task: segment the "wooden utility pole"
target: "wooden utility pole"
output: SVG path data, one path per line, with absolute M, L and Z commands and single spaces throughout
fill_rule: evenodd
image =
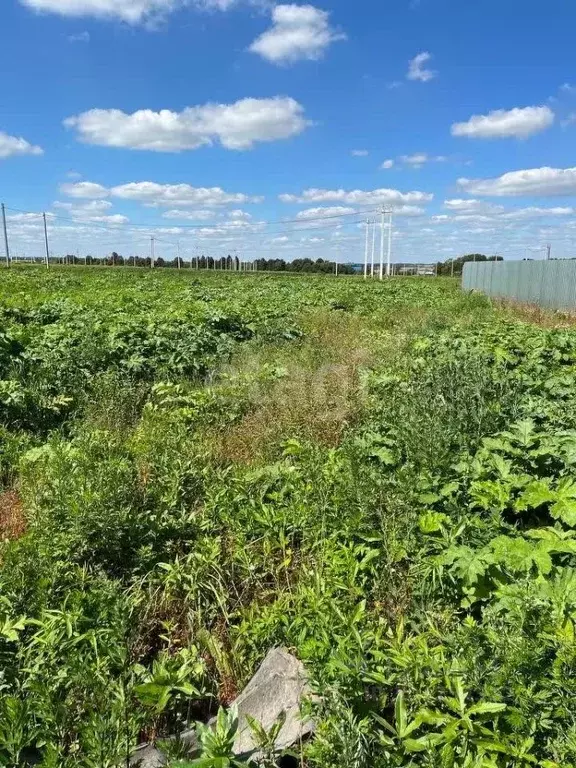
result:
M 8 239 L 5 210 L 5 206 L 2 202 L 1 206 L 3 226 L 4 237 L 6 260 L 6 266 L 10 268 L 10 255 Z

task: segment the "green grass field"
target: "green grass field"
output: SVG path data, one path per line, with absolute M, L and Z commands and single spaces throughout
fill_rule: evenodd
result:
M 296 748 L 296 764 L 308 768 L 570 768 L 576 761 L 576 331 L 524 323 L 477 295 L 465 296 L 451 279 L 402 278 L 381 282 L 330 277 L 71 268 L 22 268 L 0 273 L 0 765 L 97 768 L 125 767 L 131 750 L 142 740 L 159 740 L 231 703 L 271 648 L 283 645 L 305 663 L 319 697 L 313 705 L 317 736 Z M 226 747 L 233 716 L 227 717 L 195 762 L 184 762 L 177 741 L 166 745 L 169 766 L 238 766 Z M 264 768 L 280 765 L 280 756 L 267 752 Z

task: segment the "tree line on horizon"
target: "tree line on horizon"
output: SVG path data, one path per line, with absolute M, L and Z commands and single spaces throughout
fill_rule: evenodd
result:
M 336 262 L 319 258 L 315 260 L 308 258 L 300 258 L 290 261 L 280 258 L 261 258 L 248 263 L 248 268 L 260 271 L 315 273 L 333 274 L 336 272 Z M 188 260 L 176 258 L 169 260 L 159 257 L 154 260 L 154 268 L 172 268 L 212 270 L 240 271 L 246 267 L 235 254 L 219 258 L 202 255 Z M 108 257 L 96 257 L 88 255 L 84 258 L 70 253 L 61 259 L 64 263 L 74 265 L 117 266 L 133 266 L 147 268 L 151 268 L 151 258 L 138 256 L 125 257 L 114 251 Z M 497 255 L 488 256 L 480 253 L 473 253 L 436 263 L 436 274 L 440 276 L 461 275 L 464 264 L 470 262 L 502 261 L 504 257 Z M 359 263 L 344 263 L 338 262 L 338 274 L 348 275 L 362 272 L 363 265 Z M 395 268 L 415 266 L 407 262 L 396 263 Z
M 457 275 L 461 275 L 465 263 L 470 262 L 484 262 L 503 261 L 503 257 L 499 255 L 486 256 L 485 254 L 477 253 L 468 254 L 452 259 L 447 259 L 446 261 L 437 263 L 437 275 L 451 276 L 452 274 Z
M 322 259 L 301 258 L 290 261 L 276 258 L 272 259 L 261 258 L 248 263 L 248 267 L 260 271 L 306 272 L 313 273 L 334 273 L 336 269 L 336 262 Z M 229 255 L 225 257 L 217 258 L 202 255 L 188 260 L 175 258 L 171 260 L 167 260 L 161 257 L 155 258 L 154 267 L 161 267 L 191 269 L 240 271 L 245 265 L 238 257 Z M 124 266 L 151 267 L 151 258 L 136 256 L 124 257 L 116 252 L 112 252 L 108 257 L 96 257 L 89 255 L 85 258 L 70 254 L 64 257 L 65 264 L 112 266 Z M 354 265 L 338 263 L 338 273 L 345 274 L 355 274 Z

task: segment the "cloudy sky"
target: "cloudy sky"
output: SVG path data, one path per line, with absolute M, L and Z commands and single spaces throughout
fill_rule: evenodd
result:
M 41 254 L 43 246 L 40 212 L 46 211 L 52 252 L 147 254 L 154 234 L 157 254 L 172 259 L 178 244 L 185 258 L 202 252 L 216 256 L 236 251 L 242 256 L 335 257 L 343 261 L 363 260 L 365 224 L 383 205 L 394 210 L 394 258 L 426 262 L 474 251 L 502 254 L 506 258 L 540 258 L 549 242 L 554 256 L 576 256 L 576 58 L 573 41 L 576 7 L 564 0 L 552 0 L 545 6 L 518 0 L 467 2 L 444 0 L 324 0 L 310 4 L 285 4 L 262 0 L 2 0 L 0 55 L 3 77 L 0 105 L 0 199 L 6 203 L 11 247 L 18 254 Z

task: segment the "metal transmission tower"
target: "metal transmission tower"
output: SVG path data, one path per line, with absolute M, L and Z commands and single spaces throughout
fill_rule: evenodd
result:
M 379 278 L 381 281 L 384 276 L 385 233 L 385 217 L 387 213 L 389 217 L 388 232 L 388 243 L 386 267 L 386 276 L 391 276 L 392 239 L 393 211 L 387 210 L 383 205 L 380 211 L 381 218 L 380 225 L 381 236 L 380 239 L 380 255 Z M 371 276 L 374 277 L 374 263 L 375 241 L 377 223 L 377 219 L 372 221 L 373 227 L 372 263 Z M 371 222 L 367 221 L 367 228 Z
M 387 277 L 391 277 L 391 268 L 392 226 L 392 217 L 393 215 L 392 210 L 386 210 L 383 205 L 380 212 L 381 214 L 381 232 L 380 255 L 380 278 L 382 281 L 384 274 L 384 250 L 385 248 L 384 243 L 385 215 L 387 212 L 389 216 L 388 241 L 388 246 L 386 270 Z

